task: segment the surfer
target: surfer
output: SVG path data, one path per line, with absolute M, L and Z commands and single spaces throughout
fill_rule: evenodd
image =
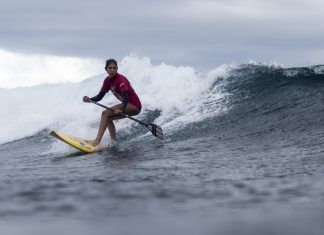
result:
M 134 116 L 139 114 L 141 110 L 141 103 L 138 97 L 127 78 L 117 72 L 118 68 L 117 61 L 114 59 L 110 59 L 106 61 L 105 69 L 108 74 L 104 81 L 101 89 L 97 96 L 90 98 L 84 95 L 83 100 L 85 102 L 90 102 L 90 100 L 96 102 L 100 101 L 110 89 L 117 99 L 122 102 L 111 107 L 113 111 L 107 110 L 103 111 L 101 117 L 98 133 L 96 138 L 89 142 L 96 147 L 100 142 L 102 138 L 107 127 L 109 131 L 113 144 L 117 142 L 116 129 L 113 120 L 121 119 L 125 117 L 119 114 L 125 114 L 130 116 Z

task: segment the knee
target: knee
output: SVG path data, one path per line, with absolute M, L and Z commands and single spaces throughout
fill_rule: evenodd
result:
M 102 116 L 106 118 L 108 118 L 112 116 L 113 114 L 113 112 L 109 110 L 106 110 L 102 112 Z

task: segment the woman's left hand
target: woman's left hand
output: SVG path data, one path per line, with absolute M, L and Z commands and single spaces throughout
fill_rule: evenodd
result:
M 117 115 L 121 114 L 124 112 L 120 109 L 114 109 L 114 114 Z

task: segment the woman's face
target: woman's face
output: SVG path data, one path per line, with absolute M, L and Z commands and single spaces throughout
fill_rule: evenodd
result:
M 109 67 L 106 67 L 106 70 L 109 75 L 110 78 L 114 77 L 117 73 L 118 67 L 114 64 L 112 63 L 107 66 Z

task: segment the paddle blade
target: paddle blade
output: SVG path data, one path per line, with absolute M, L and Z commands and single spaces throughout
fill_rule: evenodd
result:
M 158 138 L 163 139 L 163 131 L 161 127 L 155 124 L 147 124 L 146 127 L 151 131 L 154 136 Z

